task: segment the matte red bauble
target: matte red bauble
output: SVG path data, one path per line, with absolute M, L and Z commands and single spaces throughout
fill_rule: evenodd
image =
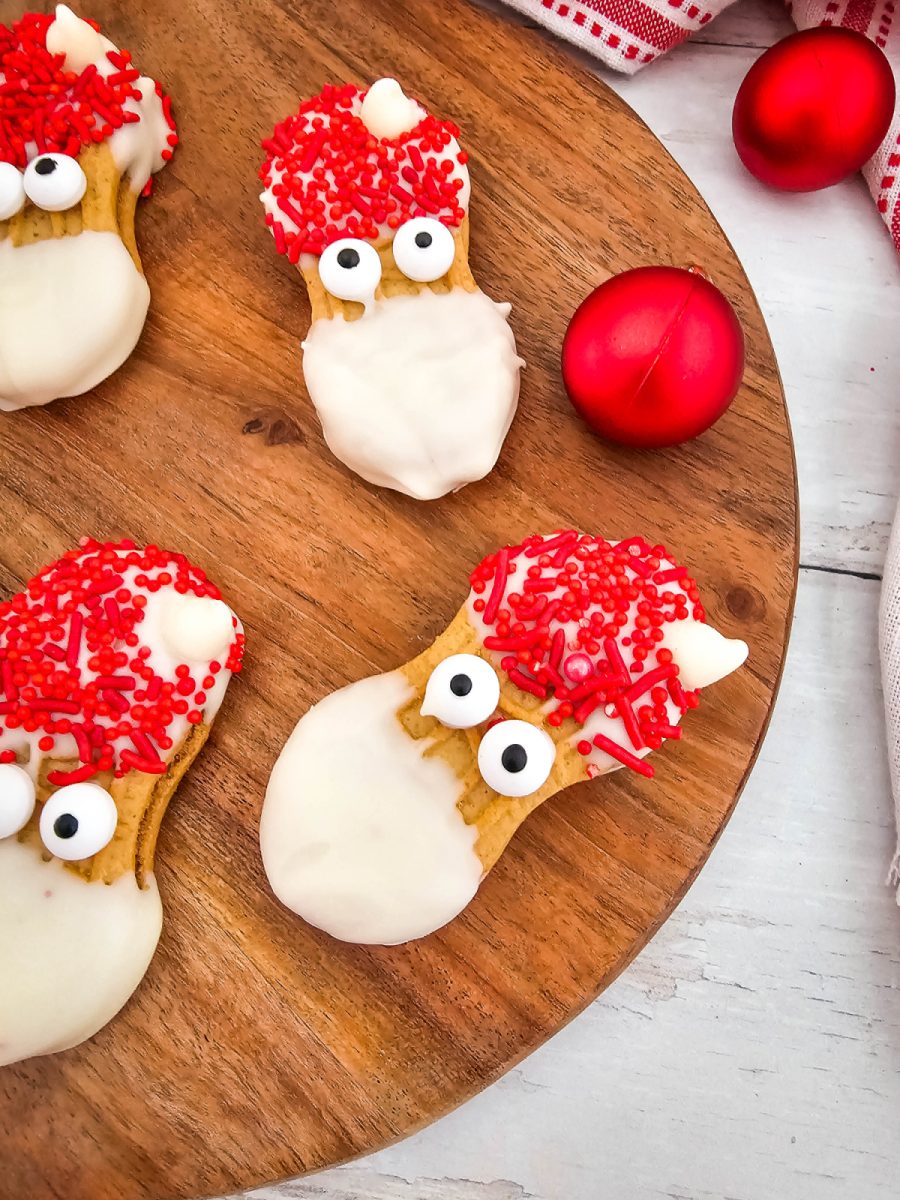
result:
M 660 266 L 632 269 L 609 279 L 586 298 L 570 321 L 562 348 L 562 374 L 571 402 L 591 428 L 611 440 L 633 447 L 660 447 L 680 443 L 701 434 L 722 415 L 738 391 L 744 368 L 744 335 L 732 306 L 718 289 L 696 270 Z
M 889 129 L 895 104 L 895 84 L 891 68 L 883 52 L 865 36 L 852 30 L 828 26 L 795 33 L 766 51 L 752 66 L 738 92 L 733 110 L 732 129 L 735 146 L 744 165 L 760 181 L 784 191 L 811 191 L 834 185 L 857 171 L 874 154 Z

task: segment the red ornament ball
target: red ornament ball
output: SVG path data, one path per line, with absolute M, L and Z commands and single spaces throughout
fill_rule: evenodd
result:
M 852 30 L 829 25 L 792 34 L 765 52 L 752 66 L 738 91 L 733 111 L 732 129 L 735 146 L 744 165 L 759 181 L 785 191 L 810 191 L 832 186 L 856 172 L 874 154 L 889 129 L 895 105 L 895 84 L 892 70 L 883 52 L 870 39 Z
M 744 370 L 744 340 L 741 326 L 731 304 L 717 288 L 695 269 L 656 266 L 632 269 L 609 279 L 584 300 L 569 323 L 562 349 L 562 376 L 571 402 L 591 428 L 610 440 L 633 447 L 656 448 L 680 443 L 701 434 L 721 416 L 736 396 Z

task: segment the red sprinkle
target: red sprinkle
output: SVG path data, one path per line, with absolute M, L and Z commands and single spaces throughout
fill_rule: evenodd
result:
M 128 51 L 110 52 L 106 56 L 117 70 L 104 79 L 92 63 L 78 74 L 66 69 L 63 54 L 51 55 L 46 46 L 47 33 L 54 19 L 50 14 L 27 13 L 9 26 L 0 24 L 0 153 L 0 160 L 24 169 L 27 164 L 29 143 L 34 142 L 40 153 L 55 152 L 76 156 L 82 146 L 102 142 L 119 126 L 139 120 L 139 115 L 126 107 L 128 101 L 143 99 L 136 85 L 140 74 L 130 66 L 131 55 Z M 157 83 L 156 90 L 162 101 L 164 119 L 169 128 L 168 143 L 173 147 L 178 141 L 170 100 Z M 171 149 L 163 152 L 163 157 L 171 157 Z
M 649 763 L 633 754 L 602 734 L 598 734 L 593 739 L 594 745 L 615 759 L 636 772 L 648 778 L 653 778 L 655 773 L 653 768 Z
M 68 772 L 57 770 L 48 772 L 47 779 L 52 786 L 62 786 L 85 781 L 93 777 L 98 772 L 98 767 L 93 763 L 87 763 Z
M 556 727 L 569 718 L 582 727 L 599 705 L 614 706 L 607 711 L 621 720 L 626 738 L 634 750 L 660 744 L 662 737 L 675 737 L 664 706 L 669 697 L 681 713 L 700 702 L 695 692 L 686 693 L 677 680 L 678 668 L 664 642 L 666 624 L 678 620 L 705 619 L 697 586 L 684 567 L 673 565 L 669 551 L 638 536 L 615 544 L 573 530 L 559 530 L 547 537 L 533 536 L 486 557 L 471 574 L 472 602 L 484 625 L 483 646 L 502 655 L 501 668 L 520 690 L 550 702 L 543 718 Z M 616 747 L 618 760 L 625 762 L 631 751 Z M 651 703 L 634 704 L 656 688 Z M 641 774 L 653 773 L 641 763 Z
M 460 134 L 455 124 L 426 115 L 412 130 L 393 139 L 374 138 L 357 114 L 366 92 L 352 84 L 328 85 L 316 96 L 302 102 L 296 112 L 282 121 L 262 144 L 267 156 L 259 174 L 276 207 L 288 218 L 288 224 L 271 222 L 277 250 L 295 263 L 302 252 L 321 254 L 328 244 L 347 236 L 377 241 L 386 226 L 394 229 L 411 218 L 430 213 L 452 228 L 460 225 L 465 213 L 459 202 L 461 154 L 449 153 L 450 140 Z
M 499 551 L 497 557 L 492 590 L 484 611 L 483 619 L 486 624 L 493 624 L 506 587 L 509 559 L 509 550 L 505 548 Z
M 0 604 L 0 673 L 5 699 L 0 705 L 0 755 L 3 762 L 22 748 L 24 737 L 35 732 L 41 753 L 60 758 L 59 739 L 73 739 L 81 764 L 72 771 L 53 771 L 47 777 L 54 787 L 91 778 L 99 771 L 113 769 L 121 776 L 130 769 L 158 774 L 167 768 L 149 737 L 168 750 L 174 745 L 173 728 L 188 708 L 179 709 L 178 688 L 182 680 L 177 671 L 160 675 L 151 646 L 141 643 L 141 628 L 149 596 L 162 590 L 219 598 L 219 590 L 182 555 L 128 541 L 101 543 L 88 539 L 43 570 L 19 594 Z M 244 637 L 236 632 L 225 661 L 199 665 L 199 678 L 210 678 L 221 670 L 240 671 Z M 62 752 L 71 755 L 71 743 Z

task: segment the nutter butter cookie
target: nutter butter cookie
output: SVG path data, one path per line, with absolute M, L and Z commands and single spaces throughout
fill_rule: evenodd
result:
M 154 953 L 162 926 L 162 907 L 153 871 L 155 844 L 171 794 L 205 742 L 232 675 L 241 669 L 244 639 L 241 624 L 204 572 L 181 555 L 127 541 L 104 543 L 88 540 L 31 579 L 24 591 L 0 605 L 0 1065 L 68 1048 L 92 1036 L 118 1012 L 139 984 Z
M 178 140 L 169 100 L 158 83 L 138 72 L 128 50 L 120 50 L 93 25 L 60 4 L 53 15 L 30 13 L 0 30 L 0 410 L 10 411 L 85 392 L 116 370 L 131 353 L 143 329 L 150 298 L 135 239 L 135 214 L 139 197 L 149 193 L 153 174 L 170 159 Z
M 700 691 L 741 666 L 748 652 L 744 641 L 725 639 L 707 620 L 697 584 L 665 548 L 638 537 L 614 542 L 564 529 L 545 537 L 533 536 L 489 555 L 472 571 L 468 598 L 448 628 L 423 653 L 399 669 L 351 684 L 320 701 L 299 721 L 273 769 L 259 827 L 263 860 L 273 891 L 288 908 L 340 940 L 390 944 L 425 936 L 464 909 L 526 815 L 557 792 L 583 778 L 622 768 L 653 777 L 647 754 L 682 736 L 681 718 L 699 703 Z
M 468 263 L 470 179 L 456 124 L 431 114 L 392 79 L 380 79 L 365 90 L 350 84 L 326 87 L 278 125 L 264 144 L 261 198 L 277 250 L 301 271 L 310 298 L 313 321 L 303 346 L 303 373 L 331 452 L 366 480 L 423 499 L 434 499 L 485 476 L 495 464 L 517 407 L 521 363 L 508 321 L 510 305 L 495 303 L 478 287 Z

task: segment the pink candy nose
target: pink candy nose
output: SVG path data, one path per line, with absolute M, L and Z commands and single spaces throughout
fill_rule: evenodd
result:
M 565 661 L 563 665 L 564 672 L 569 681 L 575 683 L 583 682 L 591 676 L 594 670 L 592 662 L 588 655 L 583 653 L 572 653 Z

